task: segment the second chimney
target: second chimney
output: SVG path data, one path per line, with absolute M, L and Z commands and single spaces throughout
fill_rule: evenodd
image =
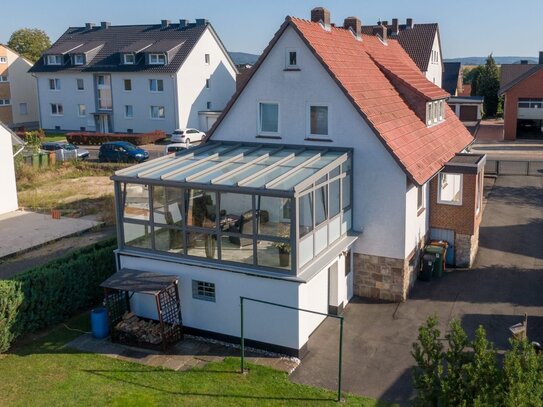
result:
M 378 36 L 385 42 L 387 41 L 387 27 L 383 25 L 378 25 L 373 28 L 373 35 L 377 35 Z
M 351 29 L 357 38 L 361 38 L 361 21 L 359 18 L 355 17 L 346 17 L 344 21 L 344 26 L 342 26 L 346 29 Z
M 188 20 L 186 19 L 180 19 L 179 22 L 179 29 L 181 29 L 187 27 L 188 24 Z
M 540 51 L 539 54 L 539 58 L 538 62 L 541 66 L 543 63 L 543 51 Z
M 413 28 L 413 19 L 411 18 L 407 18 L 406 21 L 406 28 L 409 29 Z
M 161 20 L 161 28 L 165 28 L 169 27 L 170 23 L 170 20 Z
M 86 30 L 90 30 L 93 29 L 95 24 L 93 23 L 88 22 L 90 23 L 85 23 L 85 28 Z
M 101 21 L 101 28 L 103 29 L 107 29 L 111 26 L 111 22 L 107 22 L 103 21 L 102 23 Z
M 318 7 L 311 10 L 311 21 L 314 22 L 322 22 L 325 27 L 330 27 L 330 11 L 323 7 Z
M 392 25 L 390 26 L 392 35 L 393 34 L 397 34 L 399 30 L 399 23 L 397 18 L 393 18 L 392 21 Z

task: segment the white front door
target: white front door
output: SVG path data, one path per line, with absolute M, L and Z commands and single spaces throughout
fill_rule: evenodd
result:
M 98 115 L 97 116 L 97 128 L 98 132 L 103 133 L 109 133 L 110 129 L 109 128 L 109 124 L 108 115 L 106 114 L 100 114 Z

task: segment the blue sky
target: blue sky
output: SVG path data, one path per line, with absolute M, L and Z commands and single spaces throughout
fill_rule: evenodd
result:
M 536 56 L 539 50 L 543 50 L 543 41 L 539 31 L 539 18 L 543 13 L 543 0 L 452 0 L 446 1 L 424 0 L 267 0 L 67 0 L 27 0 L 2 3 L 2 23 L 0 27 L 0 42 L 7 42 L 12 31 L 24 27 L 37 27 L 45 30 L 54 42 L 68 26 L 83 26 L 85 22 L 110 21 L 114 24 L 133 24 L 158 23 L 162 18 L 170 20 L 204 18 L 209 19 L 230 51 L 261 53 L 287 15 L 308 18 L 311 7 L 326 6 L 331 12 L 333 22 L 341 23 L 346 16 L 357 15 L 366 24 L 374 24 L 378 19 L 391 20 L 394 16 L 402 21 L 411 16 L 415 22 L 438 22 L 440 26 L 443 51 L 445 58 L 465 56 L 484 56 L 492 52 L 497 56 Z

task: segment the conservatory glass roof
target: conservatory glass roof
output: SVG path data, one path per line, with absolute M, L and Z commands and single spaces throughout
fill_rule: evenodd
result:
M 349 153 L 349 149 L 285 145 L 265 143 L 243 143 L 211 141 L 208 143 L 117 171 L 113 177 L 114 180 L 139 182 L 148 180 L 153 183 L 177 183 L 202 188 L 209 186 L 242 189 L 252 189 L 296 192 L 306 187 L 313 178 L 317 179 L 346 161 Z

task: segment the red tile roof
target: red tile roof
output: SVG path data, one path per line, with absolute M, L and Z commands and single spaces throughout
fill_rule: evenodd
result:
M 472 136 L 448 106 L 446 106 L 446 121 L 428 128 L 419 115 L 425 115 L 426 101 L 449 97 L 449 94 L 426 79 L 397 41 L 389 40 L 385 46 L 378 37 L 362 35 L 362 41 L 357 41 L 349 30 L 334 27 L 328 32 L 318 23 L 292 18 L 293 25 L 315 54 L 371 126 L 400 165 L 417 185 L 422 185 L 438 172 L 447 161 L 473 141 Z
M 443 165 L 473 141 L 473 137 L 445 103 L 446 121 L 427 128 L 424 119 L 427 101 L 446 98 L 449 94 L 426 79 L 415 64 L 396 40 L 390 40 L 385 44 L 375 36 L 362 35 L 362 41 L 357 40 L 349 30 L 333 27 L 328 32 L 320 24 L 288 16 L 285 22 L 270 43 L 253 68 L 247 83 L 265 60 L 270 51 L 287 27 L 292 26 L 369 125 L 411 180 L 418 185 L 422 185 L 442 169 Z M 235 94 L 209 133 L 208 140 L 218 127 L 245 87 L 244 85 Z

